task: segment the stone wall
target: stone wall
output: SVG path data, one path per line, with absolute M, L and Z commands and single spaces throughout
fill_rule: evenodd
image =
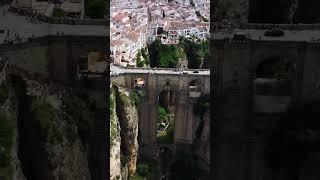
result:
M 295 69 L 291 78 L 292 85 L 291 88 L 292 94 L 291 101 L 303 101 L 309 99 L 320 98 L 319 87 L 319 69 L 320 65 L 318 60 L 320 56 L 319 50 L 320 46 L 316 44 L 304 42 L 260 41 L 249 41 L 245 43 L 238 43 L 226 41 L 215 41 L 211 47 L 213 53 L 212 60 L 214 63 L 212 67 L 216 70 L 214 76 L 215 85 L 213 90 L 216 101 L 213 101 L 216 112 L 214 121 L 215 127 L 213 133 L 215 140 L 214 148 L 211 153 L 215 155 L 212 161 L 214 168 L 214 179 L 219 180 L 254 180 L 262 178 L 267 178 L 271 171 L 265 167 L 264 152 L 267 132 L 272 132 L 272 128 L 277 119 L 280 111 L 282 112 L 286 109 L 288 97 L 285 97 L 283 102 L 279 97 L 270 97 L 254 96 L 254 82 L 256 70 L 258 65 L 269 58 L 276 57 L 285 57 Z M 263 112 L 254 113 L 258 109 Z
M 59 81 L 63 83 L 71 83 L 77 79 L 78 73 L 78 64 L 81 56 L 87 56 L 90 51 L 97 51 L 105 53 L 105 49 L 106 45 L 104 37 L 95 37 L 59 36 L 48 36 L 45 37 L 34 39 L 30 42 L 28 42 L 16 45 L 1 45 L 0 56 L 4 58 L 8 58 L 9 65 L 15 66 L 19 68 L 27 71 L 31 73 L 35 73 L 40 75 L 44 77 L 49 77 L 54 80 Z
M 175 110 L 174 110 L 176 118 L 175 131 L 175 135 L 174 139 L 176 144 L 192 144 L 193 138 L 193 131 L 195 127 L 193 127 L 193 119 L 195 118 L 193 112 L 193 101 L 191 97 L 189 97 L 189 86 L 190 82 L 196 79 L 203 82 L 202 94 L 209 94 L 210 90 L 210 76 L 191 75 L 189 74 L 184 75 L 162 74 L 163 75 L 155 74 L 124 74 L 126 75 L 113 76 L 110 81 L 129 89 L 135 89 L 134 84 L 134 80 L 141 77 L 144 81 L 145 85 L 138 89 L 144 92 L 144 96 L 140 98 L 139 112 L 140 122 L 139 120 L 140 134 L 140 148 L 142 153 L 148 156 L 152 156 L 155 155 L 156 149 L 156 138 L 157 112 L 158 96 L 166 86 L 173 90 L 173 92 L 176 96 Z M 168 81 L 169 85 L 166 85 Z

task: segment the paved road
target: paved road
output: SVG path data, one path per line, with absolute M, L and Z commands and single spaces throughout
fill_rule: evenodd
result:
M 85 36 L 107 36 L 108 31 L 107 30 L 107 26 L 91 25 L 79 25 L 57 24 L 52 24 L 40 22 L 33 23 L 25 16 L 18 15 L 18 14 L 7 11 L 8 6 L 0 6 L 0 30 L 10 30 L 9 37 L 10 40 L 14 39 L 15 32 L 22 38 L 22 41 L 26 41 L 28 37 L 34 36 L 35 37 L 41 37 L 49 35 L 53 35 L 62 34 L 66 35 Z M 6 33 L 0 33 L 0 44 L 3 43 L 6 37 Z M 6 12 L 4 15 L 3 12 Z
M 198 70 L 198 73 L 194 73 L 194 70 L 183 70 L 165 69 L 154 69 L 132 68 L 132 69 L 120 67 L 121 66 L 116 66 L 112 64 L 110 64 L 110 75 L 113 76 L 119 75 L 122 74 L 170 74 L 175 75 L 188 74 L 204 76 L 210 76 L 210 70 Z

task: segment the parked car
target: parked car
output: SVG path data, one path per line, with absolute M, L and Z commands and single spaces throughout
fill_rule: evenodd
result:
M 235 32 L 233 35 L 233 39 L 236 40 L 245 40 L 249 39 L 249 37 L 248 33 L 239 31 L 240 32 Z
M 195 71 L 192 72 L 194 73 L 199 73 L 199 71 L 197 70 Z
M 281 29 L 277 28 L 272 28 L 274 29 L 267 30 L 264 35 L 266 36 L 275 37 L 279 37 L 284 36 L 284 33 Z

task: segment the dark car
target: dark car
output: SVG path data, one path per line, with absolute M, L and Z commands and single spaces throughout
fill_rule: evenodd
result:
M 284 36 L 284 32 L 280 29 L 278 28 L 274 28 L 270 30 L 267 30 L 264 35 L 266 36 L 275 37 L 279 37 Z
M 233 40 L 248 40 L 249 36 L 248 38 L 248 33 L 244 32 L 235 32 L 233 35 Z
M 197 71 L 193 71 L 193 73 L 199 73 L 199 71 L 195 70 Z

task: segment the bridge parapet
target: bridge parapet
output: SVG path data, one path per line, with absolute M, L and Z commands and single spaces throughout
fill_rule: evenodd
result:
M 254 29 L 271 29 L 276 27 L 281 29 L 292 30 L 320 30 L 320 24 L 269 24 L 251 23 L 244 23 L 240 25 L 241 28 Z

